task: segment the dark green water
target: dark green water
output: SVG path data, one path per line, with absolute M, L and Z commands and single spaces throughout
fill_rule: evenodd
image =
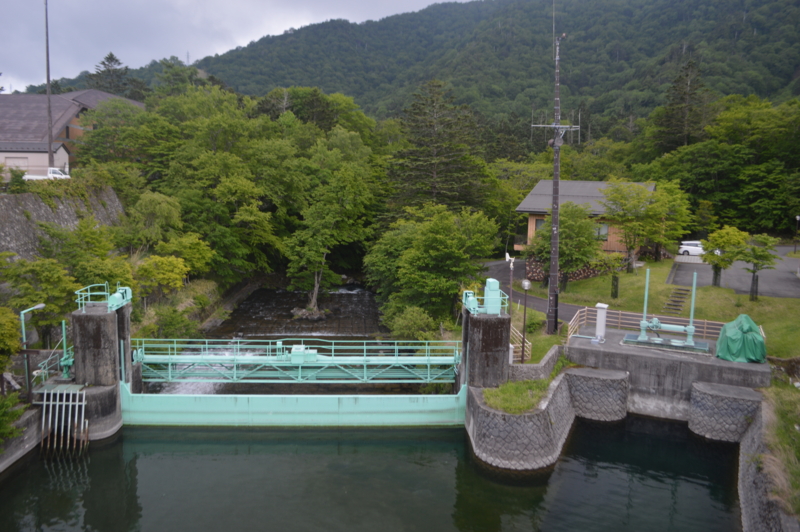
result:
M 86 460 L 69 463 L 46 463 L 37 459 L 0 482 L 0 530 L 184 531 L 474 531 L 479 532 L 527 530 L 558 531 L 740 531 L 736 476 L 737 446 L 708 444 L 688 434 L 686 426 L 631 417 L 625 422 L 611 426 L 577 422 L 561 459 L 551 472 L 513 479 L 482 469 L 471 456 L 464 430 L 230 430 L 126 428 L 118 442 L 92 451 Z

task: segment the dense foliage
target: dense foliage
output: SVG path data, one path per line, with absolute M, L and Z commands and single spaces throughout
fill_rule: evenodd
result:
M 531 132 L 528 106 L 534 104 L 533 120 L 546 122 L 552 99 L 551 4 L 523 3 L 515 0 L 436 5 L 416 13 L 353 26 L 341 20 L 312 26 L 207 60 L 201 66 L 225 79 L 229 87 L 174 58 L 153 66 L 145 110 L 120 100 L 105 102 L 83 117 L 86 132 L 78 147 L 72 183 L 19 185 L 50 198 L 59 191 L 108 184 L 115 188 L 127 212 L 117 228 L 100 228 L 89 215 L 71 232 L 43 225 L 41 250 L 43 260 L 55 260 L 67 285 L 108 281 L 131 285 L 142 302 L 152 302 L 174 292 L 191 278 L 208 277 L 223 286 L 273 271 L 286 277 L 288 286 L 309 291 L 308 308 L 317 313 L 317 296 L 344 275 L 364 273 L 383 303 L 386 321 L 405 337 L 425 337 L 423 327 L 452 315 L 460 290 L 481 278 L 480 258 L 511 250 L 512 238 L 525 233 L 527 220 L 514 209 L 539 180 L 552 178 L 553 152 L 548 148 L 545 128 Z M 730 4 L 629 0 L 623 4 L 565 2 L 559 21 L 569 33 L 562 58 L 564 117 L 578 122 L 580 112 L 581 132 L 570 133 L 561 151 L 561 178 L 615 182 L 607 191 L 608 219 L 620 229 L 631 257 L 642 244 L 652 245 L 657 258 L 662 248 L 692 233 L 703 239 L 722 226 L 777 235 L 792 233 L 795 213 L 800 212 L 800 101 L 791 98 L 798 47 L 789 24 L 798 12 L 788 1 L 756 2 L 734 17 Z M 594 259 L 597 242 L 586 213 L 577 213 L 574 254 L 562 250 L 562 270 L 577 269 Z M 137 71 L 125 70 L 112 53 L 87 78 L 124 94 L 126 80 Z M 49 272 L 55 275 L 55 264 L 0 263 L 11 285 Z M 252 88 L 234 80 L 235 67 L 258 58 L 259 68 L 246 68 Z M 181 313 L 161 314 L 167 330 L 187 330 Z M 29 283 L 8 293 L 19 303 Z M 375 120 L 355 103 L 364 100 L 374 116 L 394 118 Z M 544 239 L 535 253 L 545 260 L 549 251 Z M 311 79 L 316 86 L 297 86 L 297 79 Z M 634 183 L 654 182 L 654 192 Z M 349 95 L 325 92 L 343 86 Z M 763 96 L 775 94 L 777 106 Z
M 552 117 L 552 1 L 496 0 L 461 3 L 434 4 L 420 11 L 357 24 L 337 19 L 260 39 L 244 47 L 198 61 L 195 65 L 240 93 L 260 97 L 277 88 L 297 86 L 318 87 L 327 93 L 339 92 L 352 96 L 370 115 L 380 117 L 396 116 L 410 103 L 416 87 L 433 77 L 451 83 L 457 103 L 469 105 L 497 130 L 511 132 L 511 139 L 529 147 L 530 119 L 546 124 Z M 714 0 L 623 0 L 565 0 L 556 4 L 556 29 L 568 36 L 562 47 L 562 105 L 565 117 L 576 123 L 580 112 L 584 138 L 611 134 L 618 140 L 630 136 L 634 118 L 646 117 L 655 107 L 668 103 L 667 87 L 690 59 L 704 74 L 704 86 L 718 95 L 754 95 L 779 101 L 800 94 L 800 82 L 794 72 L 800 63 L 800 7 L 791 0 Z M 129 72 L 152 88 L 158 86 L 165 70 L 181 62 L 175 57 Z M 88 72 L 76 80 L 60 80 L 61 84 L 85 88 Z M 534 146 L 544 146 L 544 137 L 538 134 Z

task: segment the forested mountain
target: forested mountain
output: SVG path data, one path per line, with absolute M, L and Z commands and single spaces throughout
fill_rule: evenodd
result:
M 529 117 L 532 104 L 538 111 L 552 109 L 552 3 L 546 0 L 497 0 L 462 4 L 436 4 L 421 11 L 358 24 L 335 20 L 264 38 L 245 47 L 199 61 L 196 65 L 243 94 L 262 95 L 277 87 L 317 86 L 327 93 L 341 92 L 352 97 L 368 114 L 378 117 L 392 116 L 409 103 L 411 93 L 425 80 L 436 78 L 451 83 L 457 103 L 465 103 L 484 115 L 512 114 Z M 800 93 L 800 8 L 793 0 L 560 0 L 556 5 L 556 31 L 568 34 L 562 48 L 562 98 L 566 112 L 581 106 L 599 116 L 645 116 L 663 101 L 665 91 L 683 65 L 690 59 L 699 65 L 706 87 L 721 94 L 757 94 L 777 101 Z
M 198 61 L 195 65 L 240 93 L 260 97 L 276 88 L 296 86 L 318 87 L 328 94 L 338 92 L 353 97 L 368 115 L 380 118 L 395 116 L 411 101 L 411 94 L 426 80 L 439 79 L 451 85 L 456 102 L 470 105 L 472 109 L 492 121 L 509 120 L 516 126 L 529 122 L 533 111 L 535 122 L 551 120 L 553 67 L 553 4 L 548 0 L 498 0 L 436 4 L 422 10 L 358 24 L 336 19 L 263 38 L 244 47 Z M 779 103 L 800 93 L 800 8 L 794 0 L 560 0 L 556 5 L 556 32 L 568 34 L 562 46 L 562 106 L 565 118 L 575 120 L 580 107 L 584 127 L 591 122 L 595 133 L 607 133 L 616 125 L 647 116 L 656 106 L 664 104 L 666 91 L 682 66 L 691 60 L 699 67 L 705 86 L 719 96 L 755 94 Z M 152 86 L 163 65 L 154 61 L 148 66 L 130 72 Z M 81 78 L 61 81 L 62 86 L 81 85 Z

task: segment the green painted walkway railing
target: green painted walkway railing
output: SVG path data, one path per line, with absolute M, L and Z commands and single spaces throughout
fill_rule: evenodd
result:
M 306 338 L 274 340 L 183 340 L 133 339 L 134 362 L 142 363 L 142 380 L 146 382 L 245 382 L 264 383 L 297 382 L 332 383 L 451 383 L 455 381 L 457 366 L 460 360 L 460 342 L 434 341 L 333 341 Z

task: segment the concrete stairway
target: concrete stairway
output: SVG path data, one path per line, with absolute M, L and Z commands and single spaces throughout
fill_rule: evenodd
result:
M 678 316 L 681 312 L 685 303 L 691 295 L 691 289 L 680 287 L 674 287 L 669 298 L 663 308 L 662 313 L 668 315 Z

